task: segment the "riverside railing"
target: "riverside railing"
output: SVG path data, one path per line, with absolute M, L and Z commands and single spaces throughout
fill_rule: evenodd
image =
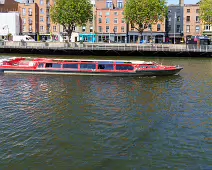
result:
M 161 52 L 165 51 L 176 52 L 212 52 L 212 45 L 202 45 L 198 46 L 194 44 L 175 44 L 177 45 L 171 44 L 127 44 L 121 43 L 123 44 L 109 43 L 111 44 L 105 43 L 65 43 L 55 42 L 57 43 L 51 42 L 13 42 L 8 41 L 6 42 L 0 42 L 0 48 L 8 48 L 15 49 L 13 48 L 20 49 L 38 49 L 42 50 L 43 49 L 64 50 L 72 49 L 75 50 L 104 50 L 108 51 L 112 50 L 117 51 L 148 51 Z

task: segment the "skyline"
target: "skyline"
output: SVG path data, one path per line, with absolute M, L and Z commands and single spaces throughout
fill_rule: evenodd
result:
M 198 0 L 185 0 L 184 3 L 187 4 L 195 4 L 200 1 Z M 168 0 L 168 4 L 179 4 L 179 0 Z M 21 2 L 23 0 L 16 0 L 17 2 Z

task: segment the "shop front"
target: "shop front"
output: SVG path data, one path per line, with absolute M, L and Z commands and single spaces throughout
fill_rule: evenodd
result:
M 140 35 L 140 43 L 151 43 L 149 42 L 157 43 L 161 43 L 165 42 L 165 32 L 143 32 L 141 36 L 140 33 L 136 32 L 129 32 L 129 42 L 132 43 L 138 43 L 139 37 Z
M 96 42 L 97 36 L 96 34 L 80 34 L 79 37 L 80 41 L 87 42 Z
M 46 41 L 51 39 L 51 35 L 49 34 L 39 34 L 38 36 L 38 40 L 36 41 Z

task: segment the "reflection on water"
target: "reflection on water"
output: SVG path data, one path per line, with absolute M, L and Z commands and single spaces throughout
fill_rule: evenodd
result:
M 0 106 L 1 110 L 0 119 L 0 141 L 1 145 L 0 150 L 1 167 L 7 169 L 52 169 L 56 168 L 67 169 L 172 169 L 211 169 L 212 156 L 210 148 L 212 135 L 211 131 L 212 75 L 211 60 L 172 60 L 164 59 L 163 63 L 179 64 L 184 66 L 180 76 L 135 78 L 82 76 L 30 75 L 0 75 Z

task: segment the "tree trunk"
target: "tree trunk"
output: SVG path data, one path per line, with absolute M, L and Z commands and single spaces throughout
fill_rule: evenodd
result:
M 67 31 L 68 35 L 68 42 L 71 42 L 72 30 L 69 30 Z

